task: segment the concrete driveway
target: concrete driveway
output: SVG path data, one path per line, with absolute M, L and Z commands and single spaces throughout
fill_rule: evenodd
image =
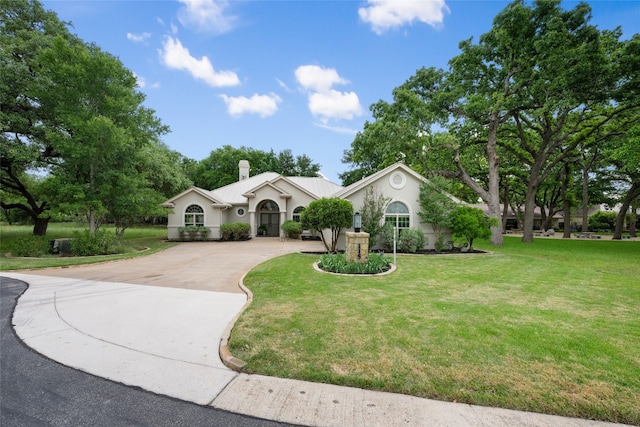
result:
M 245 305 L 247 297 L 238 286 L 240 278 L 254 266 L 270 258 L 291 252 L 322 250 L 322 243 L 315 241 L 281 241 L 276 238 L 259 238 L 243 242 L 203 242 L 183 243 L 147 257 L 84 266 L 9 272 L 1 272 L 0 275 L 27 282 L 30 288 L 20 297 L 12 321 L 17 334 L 31 348 L 65 365 L 122 383 L 201 404 L 209 404 L 238 374 L 224 366 L 219 355 L 219 346 L 225 330 Z
M 146 257 L 66 268 L 52 268 L 21 271 L 21 273 L 33 275 L 72 278 L 86 280 L 156 286 L 220 292 L 243 293 L 238 284 L 240 278 L 255 266 L 268 259 L 288 253 L 306 251 L 325 251 L 324 245 L 320 241 L 281 240 L 277 238 L 255 238 L 249 241 L 237 242 L 186 242 Z

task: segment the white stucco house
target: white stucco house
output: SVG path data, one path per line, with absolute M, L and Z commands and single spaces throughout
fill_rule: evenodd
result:
M 348 200 L 353 204 L 354 212 L 361 211 L 366 190 L 370 187 L 390 200 L 385 209 L 385 221 L 392 223 L 400 229 L 413 227 L 422 229 L 428 241 L 426 249 L 433 249 L 435 241 L 432 226 L 421 223 L 418 214 L 420 208 L 418 200 L 420 185 L 426 179 L 402 163 L 397 163 L 346 187 L 341 186 L 319 177 L 288 177 L 268 171 L 255 176 L 250 176 L 250 165 L 245 159 L 239 162 L 239 178 L 237 182 L 212 190 L 192 187 L 166 201 L 163 206 L 172 210 L 168 217 L 168 240 L 180 240 L 179 228 L 190 225 L 206 226 L 209 230 L 208 239 L 220 239 L 220 224 L 235 222 L 242 222 L 250 224 L 250 236 L 258 236 L 258 230 L 266 230 L 266 236 L 280 236 L 282 232 L 279 226 L 286 220 L 299 220 L 300 213 L 310 202 L 325 197 L 338 197 Z M 344 230 L 338 245 L 338 249 L 344 249 L 345 241 Z

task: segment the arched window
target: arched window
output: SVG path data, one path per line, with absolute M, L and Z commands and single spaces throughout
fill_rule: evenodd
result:
M 385 211 L 385 223 L 389 223 L 394 229 L 397 228 L 399 233 L 404 229 L 410 228 L 410 219 L 409 210 L 407 206 L 403 203 L 398 201 L 394 201 L 388 205 Z
M 299 206 L 295 208 L 293 212 L 293 218 L 292 216 L 293 221 L 300 222 L 301 220 L 300 215 L 305 208 L 304 206 Z
M 278 212 L 279 210 L 279 206 L 273 201 L 269 200 L 262 205 L 261 210 L 262 211 L 274 212 Z
M 184 222 L 185 226 L 193 225 L 198 226 L 204 226 L 204 211 L 202 207 L 198 205 L 193 204 L 189 205 L 185 211 Z

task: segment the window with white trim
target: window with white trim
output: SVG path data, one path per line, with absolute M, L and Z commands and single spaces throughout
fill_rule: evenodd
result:
M 306 208 L 303 206 L 299 206 L 294 209 L 292 219 L 294 220 L 292 221 L 300 222 L 301 220 L 300 216 L 302 212 Z
M 192 204 L 186 208 L 185 212 L 184 221 L 184 225 L 187 226 L 193 225 L 198 226 L 204 226 L 204 211 L 202 207 L 198 205 Z
M 385 224 L 390 224 L 394 229 L 397 228 L 399 233 L 403 230 L 410 228 L 410 216 L 408 207 L 403 203 L 398 201 L 394 201 L 388 205 L 385 211 Z

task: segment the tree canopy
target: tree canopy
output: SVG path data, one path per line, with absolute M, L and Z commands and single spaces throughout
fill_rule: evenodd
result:
M 212 151 L 208 157 L 196 163 L 190 177 L 196 186 L 207 189 L 213 189 L 238 181 L 238 164 L 241 159 L 249 161 L 251 169 L 251 175 L 256 175 L 265 172 L 275 172 L 285 176 L 305 176 L 312 177 L 319 176 L 320 170 L 320 165 L 314 162 L 305 154 L 294 156 L 291 150 L 287 149 L 276 153 L 272 150 L 268 152 L 252 148 L 245 147 L 235 148 L 229 145 L 225 145 Z
M 638 99 L 640 52 L 637 34 L 628 40 L 621 40 L 621 30 L 600 30 L 591 23 L 591 8 L 585 3 L 580 3 L 570 10 L 563 10 L 559 0 L 537 0 L 530 5 L 522 0 L 515 0 L 497 15 L 490 31 L 482 35 L 476 44 L 471 39 L 460 42 L 460 54 L 450 60 L 448 69 L 423 68 L 393 91 L 393 103 L 381 101 L 371 107 L 375 122 L 368 122 L 345 153 L 344 160 L 354 168 L 342 175 L 345 180 L 381 169 L 400 159 L 427 176 L 436 174 L 462 182 L 487 204 L 490 217 L 499 220 L 502 214 L 499 203 L 508 204 L 509 188 L 523 187 L 524 225 L 524 241 L 532 241 L 534 209 L 552 200 L 538 195 L 547 179 L 563 176 L 563 197 L 572 193 L 566 186 L 575 181 L 563 165 L 573 163 L 580 152 L 626 132 L 639 122 L 640 103 Z M 493 244 L 502 244 L 502 228 L 499 221 L 493 221 L 491 240 Z
M 101 221 L 107 218 L 115 220 L 122 232 L 134 217 L 157 214 L 161 199 L 183 189 L 190 184 L 182 172 L 181 156 L 160 143 L 160 137 L 169 130 L 155 115 L 154 111 L 144 106 L 145 96 L 138 90 L 135 76 L 116 58 L 93 44 L 88 44 L 69 33 L 66 23 L 61 22 L 54 13 L 45 11 L 37 0 L 18 0 L 0 3 L 0 56 L 0 114 L 2 151 L 0 177 L 4 191 L 13 197 L 1 201 L 3 209 L 20 209 L 28 214 L 35 223 L 34 234 L 45 234 L 47 224 L 54 212 L 86 214 L 92 232 L 96 231 Z
M 352 227 L 353 219 L 353 208 L 351 203 L 347 200 L 334 197 L 335 198 L 322 198 L 311 202 L 301 213 L 301 224 L 304 229 L 313 230 L 317 231 L 321 236 L 327 251 L 334 252 L 336 251 L 339 236 L 343 228 Z M 328 244 L 323 231 L 328 228 L 331 232 L 331 245 Z

